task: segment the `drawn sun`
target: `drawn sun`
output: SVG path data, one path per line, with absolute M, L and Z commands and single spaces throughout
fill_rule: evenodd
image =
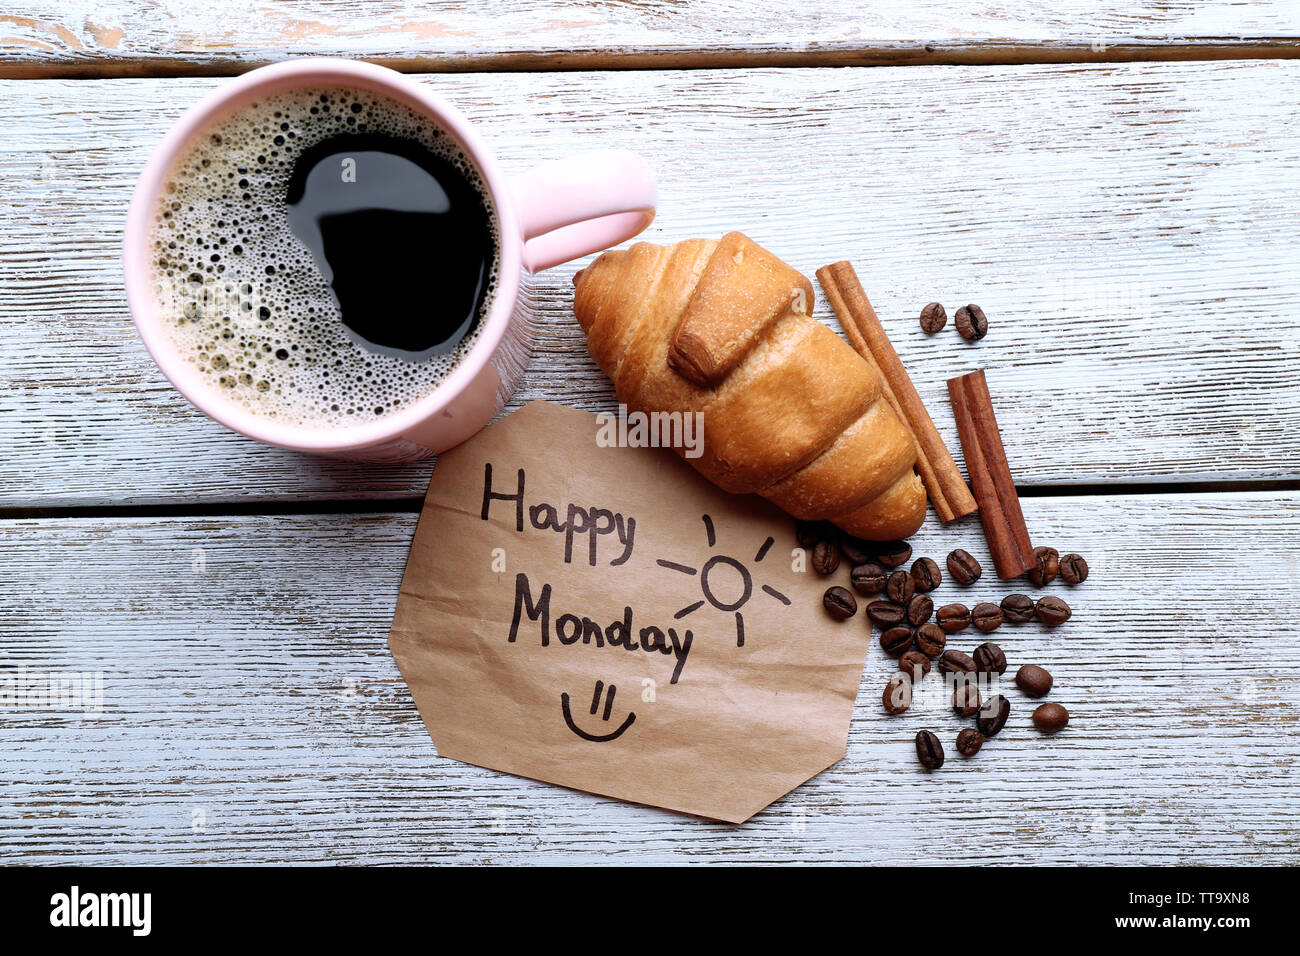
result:
M 699 569 L 662 559 L 656 561 L 659 566 L 690 576 L 699 576 L 703 598 L 684 607 L 674 614 L 674 619 L 679 620 L 697 611 L 707 603 L 723 613 L 734 613 L 738 648 L 745 644 L 744 619 L 741 610 L 754 594 L 754 580 L 750 569 L 738 559 L 724 554 L 714 554 Z M 713 521 L 707 513 L 701 516 L 706 529 L 708 544 L 711 549 L 716 548 L 717 538 Z M 787 596 L 765 584 L 760 588 L 764 593 L 788 607 L 791 602 Z M 775 541 L 770 535 L 759 548 L 753 560 L 755 564 L 762 562 Z

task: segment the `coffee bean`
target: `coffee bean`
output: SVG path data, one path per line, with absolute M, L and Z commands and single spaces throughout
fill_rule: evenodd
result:
M 977 717 L 977 729 L 986 738 L 996 736 L 1005 725 L 1010 713 L 1010 702 L 1004 695 L 998 695 L 985 702 Z
M 948 324 L 948 312 L 940 302 L 927 302 L 920 311 L 920 330 L 930 336 L 938 332 L 943 332 L 944 326 Z
M 946 635 L 937 625 L 926 623 L 917 628 L 915 635 L 915 644 L 917 649 L 929 658 L 934 658 L 943 653 L 946 642 Z
M 941 303 L 931 302 L 924 306 L 921 311 L 919 320 L 921 327 L 926 334 L 932 335 L 940 331 L 946 326 L 947 318 L 946 311 Z
M 962 651 L 954 649 L 946 649 L 938 659 L 938 666 L 941 674 L 972 674 L 976 672 L 976 665 L 974 661 L 969 655 Z
M 850 591 L 842 587 L 834 586 L 826 590 L 823 599 L 824 607 L 831 616 L 837 620 L 843 621 L 855 615 L 858 607 L 856 599 Z
M 958 632 L 966 628 L 971 623 L 971 612 L 965 605 L 954 603 L 939 608 L 936 615 L 937 622 L 944 632 L 949 634 Z
M 1034 550 L 1035 566 L 1029 573 L 1029 579 L 1037 587 L 1043 587 L 1050 583 L 1056 578 L 1059 568 L 1059 553 L 1052 547 L 1036 547 Z
M 905 619 L 905 608 L 887 601 L 880 600 L 871 602 L 866 608 L 866 614 L 873 624 L 882 630 L 902 624 Z
M 853 568 L 851 572 L 851 582 L 854 589 L 864 595 L 872 595 L 881 593 L 885 588 L 889 572 L 879 564 L 873 563 L 866 563 Z
M 1056 703 L 1045 703 L 1036 708 L 1032 715 L 1033 724 L 1043 733 L 1055 733 L 1066 727 L 1069 721 L 1069 715 L 1066 708 Z
M 833 574 L 839 566 L 839 545 L 834 539 L 823 539 L 814 545 L 811 558 L 812 567 L 817 573 L 823 576 Z
M 1039 666 L 1030 664 L 1022 666 L 1018 671 L 1015 678 L 1016 685 L 1027 695 L 1034 698 L 1041 698 L 1049 692 L 1053 684 L 1052 675 L 1045 669 Z
M 909 572 L 900 569 L 892 571 L 887 580 L 885 592 L 888 599 L 896 603 L 906 605 L 915 592 L 915 586 Z
M 1068 585 L 1077 585 L 1087 580 L 1089 568 L 1086 560 L 1077 553 L 1070 553 L 1060 558 L 1059 565 L 1060 576 Z
M 876 549 L 876 560 L 889 568 L 896 568 L 904 564 L 911 558 L 912 549 L 909 543 L 902 540 L 880 543 Z
M 885 630 L 880 637 L 880 644 L 886 653 L 892 656 L 898 657 L 911 648 L 914 638 L 913 630 L 905 626 L 896 626 Z
M 969 586 L 975 582 L 981 577 L 982 569 L 978 561 L 964 549 L 957 549 L 949 554 L 946 562 L 949 572 L 958 583 L 964 586 Z
M 904 673 L 898 673 L 886 684 L 882 696 L 882 703 L 885 710 L 892 715 L 901 714 L 909 708 L 912 698 L 912 680 Z
M 918 628 L 929 621 L 934 609 L 933 601 L 928 595 L 916 594 L 911 598 L 906 607 L 906 615 L 908 623 L 914 628 Z
M 797 521 L 796 526 L 796 539 L 799 545 L 805 548 L 812 548 L 820 541 L 837 537 L 838 530 L 828 522 L 822 521 Z
M 979 690 L 975 683 L 963 681 L 958 681 L 953 688 L 952 706 L 954 713 L 961 717 L 973 717 L 980 709 L 981 704 Z
M 901 671 L 911 677 L 914 683 L 921 681 L 930 672 L 931 666 L 929 657 L 924 653 L 914 647 L 901 655 L 900 662 Z
M 1049 595 L 1039 599 L 1035 608 L 1035 614 L 1038 620 L 1049 627 L 1056 627 L 1066 622 L 1071 616 L 1071 609 L 1062 599 Z
M 911 572 L 915 588 L 918 592 L 929 592 L 934 590 L 942 583 L 942 575 L 936 562 L 928 557 L 922 557 L 912 565 Z
M 922 730 L 915 736 L 915 744 L 918 758 L 923 767 L 930 771 L 942 767 L 944 760 L 944 754 L 942 746 L 938 738 L 932 731 Z
M 958 332 L 961 336 L 969 341 L 976 341 L 983 338 L 986 334 L 988 329 L 988 323 L 984 312 L 978 305 L 970 304 L 958 309 L 955 314 L 955 321 Z
M 1005 654 L 997 644 L 986 642 L 977 647 L 972 655 L 978 672 L 989 674 L 996 673 L 1000 675 L 1006 672 L 1007 664 Z
M 853 566 L 863 565 L 871 561 L 875 553 L 873 545 L 860 539 L 847 535 L 842 535 L 840 539 L 840 548 L 843 559 Z
M 958 752 L 965 757 L 971 757 L 978 753 L 982 746 L 984 739 L 978 730 L 971 728 L 965 728 L 958 734 L 956 744 Z
M 1005 596 L 1000 603 L 1006 622 L 1016 624 L 1025 623 L 1033 619 L 1034 615 L 1035 603 L 1034 599 L 1025 594 L 1018 593 Z
M 982 632 L 990 632 L 996 629 L 1002 624 L 1004 617 L 1003 611 L 998 605 L 986 602 L 976 604 L 972 611 L 972 621 L 976 628 Z

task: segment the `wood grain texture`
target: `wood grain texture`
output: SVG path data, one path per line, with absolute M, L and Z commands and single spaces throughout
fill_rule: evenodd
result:
M 1300 222 L 1287 201 L 1300 167 L 1300 140 L 1290 134 L 1300 63 L 1231 63 L 1133 66 L 450 75 L 425 78 L 478 121 L 509 172 L 587 147 L 634 146 L 654 163 L 661 183 L 659 217 L 645 238 L 665 242 L 741 229 L 807 274 L 840 257 L 852 261 L 949 448 L 960 453 L 943 381 L 973 367 L 986 367 L 1013 472 L 1022 484 L 1293 479 L 1300 475 L 1300 329 L 1289 314 L 1300 292 Z M 7 126 L 0 144 L 0 337 L 0 503 L 11 507 L 405 497 L 421 494 L 431 466 L 361 466 L 311 459 L 237 438 L 195 411 L 170 388 L 135 338 L 122 289 L 118 255 L 125 202 L 149 150 L 180 112 L 219 80 L 0 82 Z M 591 409 L 612 408 L 613 389 L 589 358 L 571 308 L 571 266 L 539 277 L 540 338 L 514 406 L 538 396 Z M 980 302 L 992 329 L 982 342 L 968 346 L 951 328 L 929 340 L 916 323 L 921 304 Z M 834 323 L 820 297 L 814 314 Z
M 0 723 L 0 862 L 165 863 L 196 862 L 862 862 L 950 864 L 956 839 L 963 863 L 1296 863 L 1300 856 L 1295 795 L 1299 783 L 1300 581 L 1293 551 L 1300 534 L 1300 494 L 1040 498 L 1024 502 L 1035 541 L 1086 554 L 1093 572 L 1082 587 L 1051 586 L 1076 612 L 1062 629 L 1006 625 L 994 635 L 1014 668 L 1035 661 L 1055 674 L 1051 699 L 1070 708 L 1071 726 L 1057 737 L 1041 737 L 1029 723 L 1031 703 L 1011 687 L 1012 717 L 1005 730 L 969 762 L 951 752 L 960 721 L 929 697 L 894 719 L 880 709 L 880 690 L 895 667 L 874 644 L 868 656 L 846 758 L 742 827 L 719 825 L 507 776 L 437 758 L 385 644 L 415 515 L 29 520 L 7 522 L 0 574 L 0 670 L 103 672 L 102 714 L 3 706 Z M 943 529 L 932 521 L 914 540 L 917 555 L 965 547 L 988 566 L 978 522 L 968 519 Z M 927 775 L 916 763 L 911 737 L 928 726 L 951 753 L 943 770 Z M 996 599 L 1013 589 L 986 576 L 970 589 L 944 581 L 937 602 Z M 981 640 L 970 630 L 949 640 L 969 651 Z
M 368 0 L 229 0 L 199 3 L 183 0 L 29 0 L 12 12 L 0 13 L 0 77 L 228 74 L 292 56 L 308 54 L 361 57 L 409 71 L 852 65 L 1190 59 L 1300 55 L 1300 18 L 1289 0 L 1162 2 L 1155 0 L 1113 0 L 1102 7 L 1087 0 L 942 0 L 865 4 L 851 0 L 824 0 L 802 4 L 794 17 L 788 4 L 667 0 L 609 3 L 598 0 L 522 0 L 515 2 Z

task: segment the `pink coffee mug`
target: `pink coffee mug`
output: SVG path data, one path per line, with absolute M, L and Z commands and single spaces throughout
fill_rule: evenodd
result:
M 461 113 L 427 88 L 394 71 L 368 63 L 310 57 L 260 68 L 238 77 L 188 110 L 157 146 L 139 177 L 129 208 L 124 241 L 124 266 L 128 301 L 139 334 L 161 370 L 178 390 L 208 416 L 241 434 L 271 444 L 313 453 L 374 461 L 410 460 L 430 456 L 464 441 L 487 424 L 509 399 L 526 367 L 532 345 L 535 315 L 530 274 L 604 249 L 637 235 L 653 221 L 656 199 L 654 176 L 644 160 L 623 150 L 596 151 L 542 165 L 518 177 L 507 180 L 489 149 Z M 498 284 L 475 343 L 436 387 L 410 405 L 369 423 L 333 427 L 298 426 L 262 416 L 223 396 L 173 345 L 152 287 L 150 228 L 168 172 L 196 134 L 259 97 L 300 87 L 340 87 L 374 92 L 412 107 L 450 136 L 479 170 L 496 213 L 500 231 Z

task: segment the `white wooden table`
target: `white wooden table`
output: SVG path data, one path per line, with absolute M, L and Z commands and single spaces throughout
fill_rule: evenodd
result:
M 964 842 L 963 862 L 1158 863 L 1296 862 L 1300 730 L 1300 217 L 1297 213 L 1300 10 L 1287 0 L 1182 4 L 1113 0 L 1104 14 L 1073 0 L 888 4 L 822 0 L 796 12 L 788 4 L 380 2 L 216 3 L 34 0 L 0 13 L 0 672 L 103 674 L 103 712 L 0 706 L 0 862 L 952 862 L 952 843 L 922 837 L 939 826 Z M 854 261 L 943 435 L 959 450 L 942 383 L 958 371 L 986 367 L 1034 541 L 1087 554 L 1094 574 L 1066 596 L 1077 613 L 1060 631 L 1003 628 L 996 636 L 1014 663 L 1045 663 L 1074 721 L 1054 739 L 1015 723 L 974 760 L 919 773 L 909 739 L 923 725 L 950 739 L 959 722 L 933 712 L 888 719 L 877 703 L 891 664 L 872 648 L 845 759 L 741 828 L 715 824 L 506 776 L 438 758 L 385 645 L 403 562 L 432 465 L 365 466 L 313 460 L 239 439 L 197 413 L 167 385 L 136 339 L 120 284 L 118 252 L 128 190 L 153 144 L 188 105 L 231 73 L 303 53 L 366 57 L 421 75 L 478 122 L 510 171 L 588 146 L 633 146 L 657 166 L 663 203 L 647 238 L 663 242 L 742 229 L 807 273 L 840 257 Z M 597 410 L 613 407 L 612 389 L 587 356 L 571 308 L 570 266 L 543 275 L 541 341 L 512 408 L 539 397 Z M 920 334 L 914 315 L 929 300 L 983 305 L 992 329 L 980 345 Z M 987 552 L 976 522 L 942 529 L 933 518 L 913 541 L 918 553 Z M 981 581 L 977 600 L 1010 590 Z M 947 583 L 940 598 L 970 600 Z

